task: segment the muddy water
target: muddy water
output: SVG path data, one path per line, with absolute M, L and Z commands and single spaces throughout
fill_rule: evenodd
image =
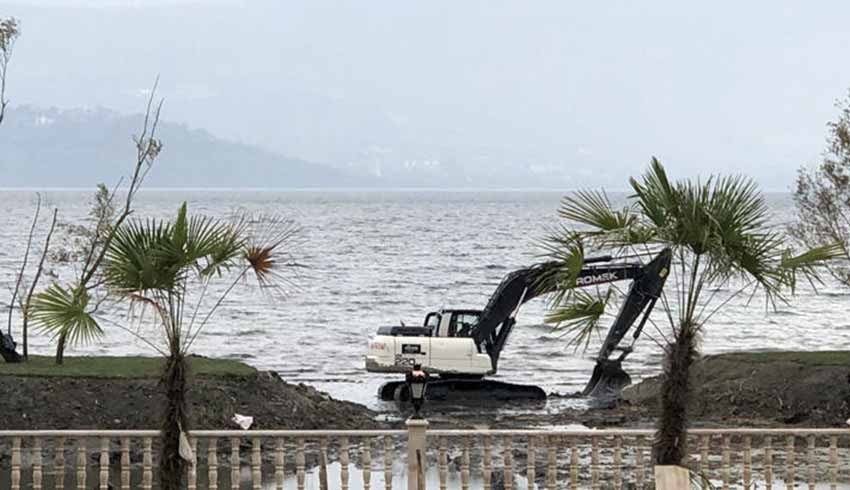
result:
M 285 379 L 313 384 L 336 397 L 356 401 L 393 415 L 395 408 L 376 401 L 375 391 L 388 377 L 364 372 L 362 359 L 365 343 L 379 325 L 420 323 L 429 310 L 445 307 L 482 308 L 504 274 L 535 261 L 539 250 L 535 243 L 555 223 L 560 193 L 550 192 L 158 191 L 143 192 L 136 216 L 171 217 L 182 200 L 188 201 L 190 212 L 226 217 L 241 208 L 259 214 L 280 214 L 293 218 L 303 227 L 299 246 L 293 251 L 299 263 L 308 265 L 294 278 L 297 285 L 285 300 L 258 294 L 256 290 L 238 290 L 224 304 L 195 346 L 196 353 L 241 359 L 259 368 L 277 370 Z M 850 340 L 850 321 L 845 312 L 850 299 L 846 292 L 828 283 L 817 295 L 803 287 L 789 305 L 781 305 L 778 312 L 768 312 L 761 300 L 741 296 L 713 318 L 702 343 L 706 352 L 763 349 L 844 349 Z M 502 358 L 498 379 L 541 385 L 547 392 L 572 393 L 582 388 L 594 366 L 589 356 L 600 341 L 595 338 L 588 353 L 577 352 L 542 322 L 547 304 L 538 298 L 521 310 L 518 325 Z M 7 290 L 12 283 L 35 203 L 33 191 L 1 191 L 0 196 L 0 288 Z M 69 354 L 152 354 L 146 345 L 120 330 L 106 325 L 107 334 L 101 343 L 73 348 Z M 637 379 L 658 372 L 660 334 L 650 325 L 625 367 Z M 58 206 L 63 223 L 83 224 L 88 207 L 89 194 L 76 191 L 46 191 L 46 203 Z M 787 195 L 768 195 L 777 227 L 791 218 L 792 207 Z M 70 278 L 76 270 L 69 264 L 54 264 L 49 267 L 61 281 Z M 49 338 L 36 335 L 31 342 L 33 352 L 50 352 Z M 557 399 L 532 411 L 552 410 L 580 401 Z M 126 324 L 128 320 L 114 309 L 112 319 Z M 731 289 L 717 291 L 718 299 L 728 295 Z M 663 316 L 656 313 L 655 320 L 661 324 Z M 503 409 L 525 411 L 522 406 Z

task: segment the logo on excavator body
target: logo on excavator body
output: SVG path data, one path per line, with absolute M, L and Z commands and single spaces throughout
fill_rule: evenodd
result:
M 589 285 L 598 283 L 607 282 L 613 281 L 618 279 L 616 272 L 606 272 L 601 274 L 596 275 L 592 275 L 581 277 L 576 278 L 576 284 L 580 286 Z

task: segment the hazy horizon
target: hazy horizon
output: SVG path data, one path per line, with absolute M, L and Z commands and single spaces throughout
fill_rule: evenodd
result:
M 658 156 L 676 177 L 739 172 L 753 177 L 767 190 L 786 191 L 801 165 L 816 163 L 825 147 L 826 123 L 837 116 L 834 100 L 845 97 L 850 83 L 850 66 L 838 62 L 850 40 L 845 24 L 850 4 L 801 6 L 790 2 L 725 3 L 693 6 L 665 0 L 651 5 L 611 4 L 432 2 L 411 5 L 388 2 L 289 2 L 218 0 L 214 1 L 0 0 L 0 16 L 18 16 L 23 28 L 10 69 L 8 96 L 14 106 L 105 107 L 124 114 L 139 113 L 155 76 L 159 73 L 165 120 L 207 130 L 219 138 L 258 146 L 281 155 L 388 179 L 401 176 L 411 182 L 427 174 L 430 182 L 451 181 L 460 186 L 486 187 L 497 178 L 517 183 L 517 188 L 602 186 L 625 189 L 625 176 L 642 172 L 652 155 Z

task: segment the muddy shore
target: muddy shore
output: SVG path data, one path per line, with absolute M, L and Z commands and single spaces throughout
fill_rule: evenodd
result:
M 129 379 L 17 376 L 1 375 L 0 392 L 8 395 L 0 397 L 0 427 L 7 429 L 154 429 L 159 428 L 161 410 L 164 405 L 162 391 L 156 378 Z M 254 417 L 253 429 L 285 429 L 302 430 L 325 429 L 367 429 L 380 427 L 372 412 L 357 404 L 336 400 L 310 386 L 285 383 L 276 373 L 258 371 L 251 374 L 239 376 L 194 376 L 190 383 L 189 396 L 192 429 L 239 429 L 230 419 L 237 413 Z
M 850 414 L 850 352 L 766 352 L 762 353 L 733 353 L 705 357 L 697 363 L 692 374 L 691 420 L 695 426 L 734 425 L 756 427 L 843 427 Z M 0 374 L 0 407 L 0 428 L 16 429 L 149 429 L 158 427 L 163 395 L 156 378 L 65 377 Z M 401 413 L 383 417 L 358 404 L 337 400 L 309 386 L 287 383 L 274 373 L 253 370 L 237 375 L 195 375 L 190 382 L 191 425 L 196 429 L 233 429 L 237 427 L 230 419 L 237 413 L 254 417 L 253 429 L 336 429 L 403 428 Z M 660 378 L 647 379 L 626 389 L 619 401 L 580 410 L 570 409 L 547 411 L 544 404 L 515 406 L 481 404 L 463 409 L 463 417 L 455 416 L 456 412 L 435 406 L 427 407 L 432 426 L 444 428 L 471 428 L 483 426 L 505 428 L 546 427 L 581 424 L 590 427 L 651 427 L 654 422 Z

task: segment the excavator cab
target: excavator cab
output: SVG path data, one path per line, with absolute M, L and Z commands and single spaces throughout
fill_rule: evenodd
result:
M 424 327 L 431 329 L 431 336 L 436 337 L 456 337 L 458 332 L 465 331 L 477 325 L 482 312 L 479 310 L 440 310 L 442 311 L 432 312 L 427 315 L 425 320 Z

